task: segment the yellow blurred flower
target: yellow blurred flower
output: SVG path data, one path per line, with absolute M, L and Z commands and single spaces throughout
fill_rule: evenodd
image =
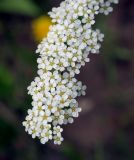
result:
M 51 18 L 45 15 L 43 16 L 42 16 L 34 20 L 33 19 L 32 26 L 33 34 L 36 41 L 39 42 L 45 37 L 46 37 L 48 32 L 49 32 L 49 28 L 52 23 L 51 20 Z

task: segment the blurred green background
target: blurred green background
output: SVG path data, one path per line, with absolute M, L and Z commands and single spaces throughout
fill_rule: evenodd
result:
M 100 55 L 91 55 L 91 63 L 87 64 L 85 68 L 83 68 L 78 78 L 84 82 L 88 87 L 86 97 L 82 97 L 79 99 L 79 103 L 83 110 L 79 118 L 75 120 L 75 123 L 64 127 L 64 135 L 65 141 L 61 146 L 57 147 L 50 143 L 45 145 L 41 145 L 38 140 L 33 140 L 24 130 L 22 123 L 27 113 L 27 109 L 31 107 L 31 97 L 27 95 L 27 87 L 36 75 L 37 69 L 36 60 L 38 56 L 34 53 L 41 38 L 47 31 L 46 27 L 50 24 L 49 18 L 45 16 L 52 7 L 60 4 L 61 0 L 0 0 L 0 160 L 134 160 L 134 0 L 120 0 L 119 5 L 115 6 L 114 11 L 111 15 L 107 17 L 103 16 L 97 17 L 97 22 L 96 27 L 100 28 L 103 33 L 105 33 L 105 38 Z

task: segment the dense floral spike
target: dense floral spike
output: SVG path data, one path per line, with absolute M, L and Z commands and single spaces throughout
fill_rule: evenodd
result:
M 28 88 L 28 92 L 32 97 L 33 101 L 32 104 L 33 108 L 28 111 L 28 115 L 23 123 L 25 127 L 27 132 L 34 138 L 38 137 L 43 145 L 50 140 L 54 139 L 54 143 L 60 145 L 63 139 L 61 134 L 63 130 L 61 127 L 61 125 L 69 123 L 73 123 L 74 118 L 78 117 L 81 111 L 76 100 L 77 96 L 85 95 L 86 86 L 82 85 L 81 82 L 74 78 L 76 74 L 80 74 L 80 68 L 85 65 L 85 63 L 91 61 L 88 57 L 90 53 L 98 53 L 101 46 L 104 36 L 98 29 L 94 30 L 92 27 L 95 23 L 95 16 L 101 13 L 107 15 L 113 10 L 111 6 L 112 3 L 118 3 L 118 0 L 106 0 L 108 1 L 100 0 L 66 0 L 57 8 L 53 8 L 49 14 L 52 19 L 53 24 L 50 28 L 47 38 L 43 39 L 36 52 L 39 53 L 39 58 L 37 59 L 38 67 L 38 75 L 31 84 Z

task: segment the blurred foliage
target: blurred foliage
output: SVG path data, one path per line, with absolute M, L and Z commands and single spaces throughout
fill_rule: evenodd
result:
M 103 144 L 97 144 L 96 148 L 95 146 L 94 156 L 94 160 L 105 160 L 105 153 L 104 149 Z
M 5 119 L 0 118 L 0 150 L 3 149 L 8 146 L 12 144 L 15 139 L 17 135 L 16 131 L 14 127 L 10 122 L 5 120 Z
M 39 6 L 40 10 L 41 8 L 42 14 L 40 15 L 44 14 L 48 15 L 46 14 L 51 10 L 54 5 L 54 8 L 57 4 L 57 7 L 62 0 L 32 0 Z
M 83 160 L 83 156 L 81 155 L 82 154 L 77 151 L 79 150 L 76 150 L 74 146 L 68 143 L 64 143 L 62 150 L 63 154 L 67 157 L 68 157 L 69 160 Z
M 3 65 L 1 63 L 0 68 L 0 97 L 4 99 L 5 97 L 9 97 L 13 94 L 14 90 L 14 86 L 15 86 L 13 77 L 9 70 Z
M 12 13 L 26 15 L 31 16 L 35 16 L 39 15 L 40 11 L 39 6 L 38 8 L 32 0 L 1 0 L 0 3 L 0 12 L 3 13 L 1 12 L 6 13 Z
M 94 26 L 100 29 L 104 34 L 105 32 L 105 37 L 107 37 L 108 38 L 104 38 L 104 41 L 102 46 L 103 60 L 104 64 L 105 64 L 107 79 L 108 81 L 111 85 L 117 83 L 118 81 L 118 79 L 117 64 L 123 63 L 121 64 L 128 64 L 131 60 L 131 54 L 130 50 L 127 49 L 122 47 L 118 42 L 119 42 L 118 35 L 114 35 L 116 34 L 111 31 L 113 30 L 109 30 L 108 26 L 107 28 L 108 17 L 105 17 L 101 15 L 99 16 L 98 17 L 97 21 L 98 23 Z

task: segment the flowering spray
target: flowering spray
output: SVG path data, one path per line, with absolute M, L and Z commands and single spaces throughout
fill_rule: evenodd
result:
M 111 5 L 118 2 L 118 0 L 66 0 L 62 2 L 58 8 L 53 8 L 49 14 L 52 19 L 53 24 L 50 28 L 50 30 L 46 38 L 39 45 L 36 53 L 39 53 L 39 58 L 37 59 L 38 67 L 38 75 L 31 84 L 28 88 L 28 92 L 32 97 L 32 104 L 33 108 L 28 110 L 28 114 L 25 121 L 23 123 L 26 131 L 34 138 L 38 137 L 43 145 L 50 140 L 54 139 L 54 144 L 60 145 L 63 140 L 63 138 L 61 134 L 63 130 L 61 126 L 68 123 L 73 123 L 74 119 L 79 116 L 81 109 L 78 105 L 76 98 L 82 95 L 85 95 L 86 86 L 76 79 L 75 75 L 80 73 L 80 68 L 85 65 L 86 62 L 89 62 L 89 53 L 98 53 L 101 46 L 104 36 L 98 29 L 94 30 L 93 26 L 95 23 L 95 17 L 100 13 L 107 15 L 113 10 Z

